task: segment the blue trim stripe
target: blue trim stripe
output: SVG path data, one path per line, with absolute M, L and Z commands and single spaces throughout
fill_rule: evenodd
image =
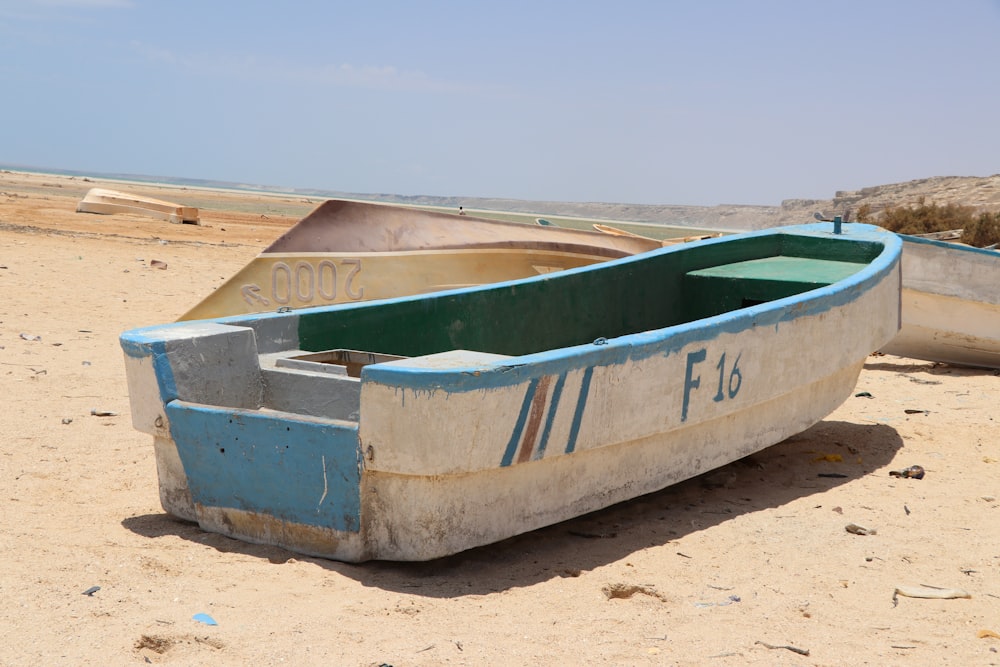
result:
M 164 341 L 156 341 L 151 346 L 151 355 L 161 399 L 164 405 L 178 397 L 178 391 L 173 371 Z
M 517 421 L 501 462 L 501 467 L 507 467 L 511 465 L 518 448 L 532 403 L 541 378 L 535 378 L 530 381 Z
M 164 339 L 155 338 L 145 335 L 144 331 L 154 329 L 150 327 L 145 330 L 135 330 L 121 335 L 119 341 L 124 353 L 129 357 L 137 359 L 149 358 L 154 370 L 161 401 L 164 405 L 177 398 L 178 394 L 175 378 L 168 354 L 167 343 Z
M 537 448 L 531 460 L 536 460 L 540 459 L 544 456 L 550 434 L 559 403 L 562 391 L 566 381 L 567 373 L 562 373 L 559 377 L 554 387 L 544 429 Z
M 565 451 L 568 454 L 574 451 L 580 430 L 582 419 L 585 409 L 592 379 L 594 367 L 588 367 L 584 372 L 581 384 L 580 390 L 568 440 Z

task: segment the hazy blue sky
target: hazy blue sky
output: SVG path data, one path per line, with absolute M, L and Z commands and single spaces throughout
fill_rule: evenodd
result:
M 525 199 L 683 204 L 776 204 L 785 198 L 826 198 L 841 190 L 940 175 L 989 175 L 1000 172 L 1000 0 L 784 0 L 457 1 L 67 0 L 0 0 L 0 162 L 39 167 L 183 177 L 370 193 L 511 197 Z

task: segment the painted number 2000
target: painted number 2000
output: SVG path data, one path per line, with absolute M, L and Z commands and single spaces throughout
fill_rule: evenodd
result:
M 724 351 L 715 367 L 718 373 L 718 379 L 715 393 L 712 400 L 718 402 L 735 398 L 739 392 L 742 384 L 743 378 L 739 365 L 742 353 L 737 354 L 731 365 L 727 363 L 727 355 Z M 696 366 L 707 361 L 707 349 L 702 349 L 688 353 L 687 358 L 682 405 L 681 422 L 686 421 L 692 392 L 701 388 L 702 378 L 700 372 L 696 370 Z
M 283 262 L 277 262 L 273 265 L 271 290 L 274 300 L 280 304 L 288 304 L 294 297 L 306 304 L 313 302 L 317 294 L 325 302 L 336 302 L 338 295 L 338 266 L 330 260 L 323 260 L 314 266 L 310 262 L 301 261 L 295 264 L 294 268 Z M 348 259 L 341 262 L 341 269 L 348 265 L 350 269 L 343 278 L 343 287 L 345 295 L 349 300 L 360 300 L 363 296 L 363 288 L 357 287 L 354 283 L 361 269 L 361 259 Z

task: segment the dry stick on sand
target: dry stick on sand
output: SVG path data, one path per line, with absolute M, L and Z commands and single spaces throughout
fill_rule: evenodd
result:
M 961 589 L 949 588 L 942 588 L 926 585 L 919 586 L 900 586 L 895 588 L 892 599 L 894 608 L 898 603 L 898 595 L 915 598 L 934 599 L 946 599 L 971 598 L 971 594 Z
M 804 649 L 789 645 L 772 645 L 759 640 L 755 642 L 769 649 L 786 649 L 788 650 L 804 656 L 809 656 L 811 652 L 807 649 Z

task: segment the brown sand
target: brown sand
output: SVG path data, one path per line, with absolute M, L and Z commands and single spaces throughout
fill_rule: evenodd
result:
M 872 355 L 856 389 L 873 397 L 853 397 L 815 428 L 747 459 L 636 501 L 433 563 L 347 565 L 239 542 L 170 518 L 159 506 L 150 436 L 132 430 L 118 334 L 126 329 L 173 320 L 240 267 L 316 203 L 296 198 L 129 186 L 128 190 L 202 208 L 203 226 L 175 225 L 140 216 L 76 214 L 75 205 L 90 186 L 121 187 L 82 179 L 1 172 L 0 177 L 0 381 L 5 404 L 0 420 L 0 665 L 475 665 L 988 665 L 1000 660 L 1000 544 L 998 374 Z M 967 590 L 972 599 L 892 599 L 896 587 L 922 584 Z M 923 480 L 895 478 L 888 472 L 915 464 L 927 469 Z M 851 522 L 878 531 L 858 536 L 844 529 Z M 211 614 L 217 627 L 194 621 L 197 613 Z M 94 417 L 92 409 L 118 414 Z

